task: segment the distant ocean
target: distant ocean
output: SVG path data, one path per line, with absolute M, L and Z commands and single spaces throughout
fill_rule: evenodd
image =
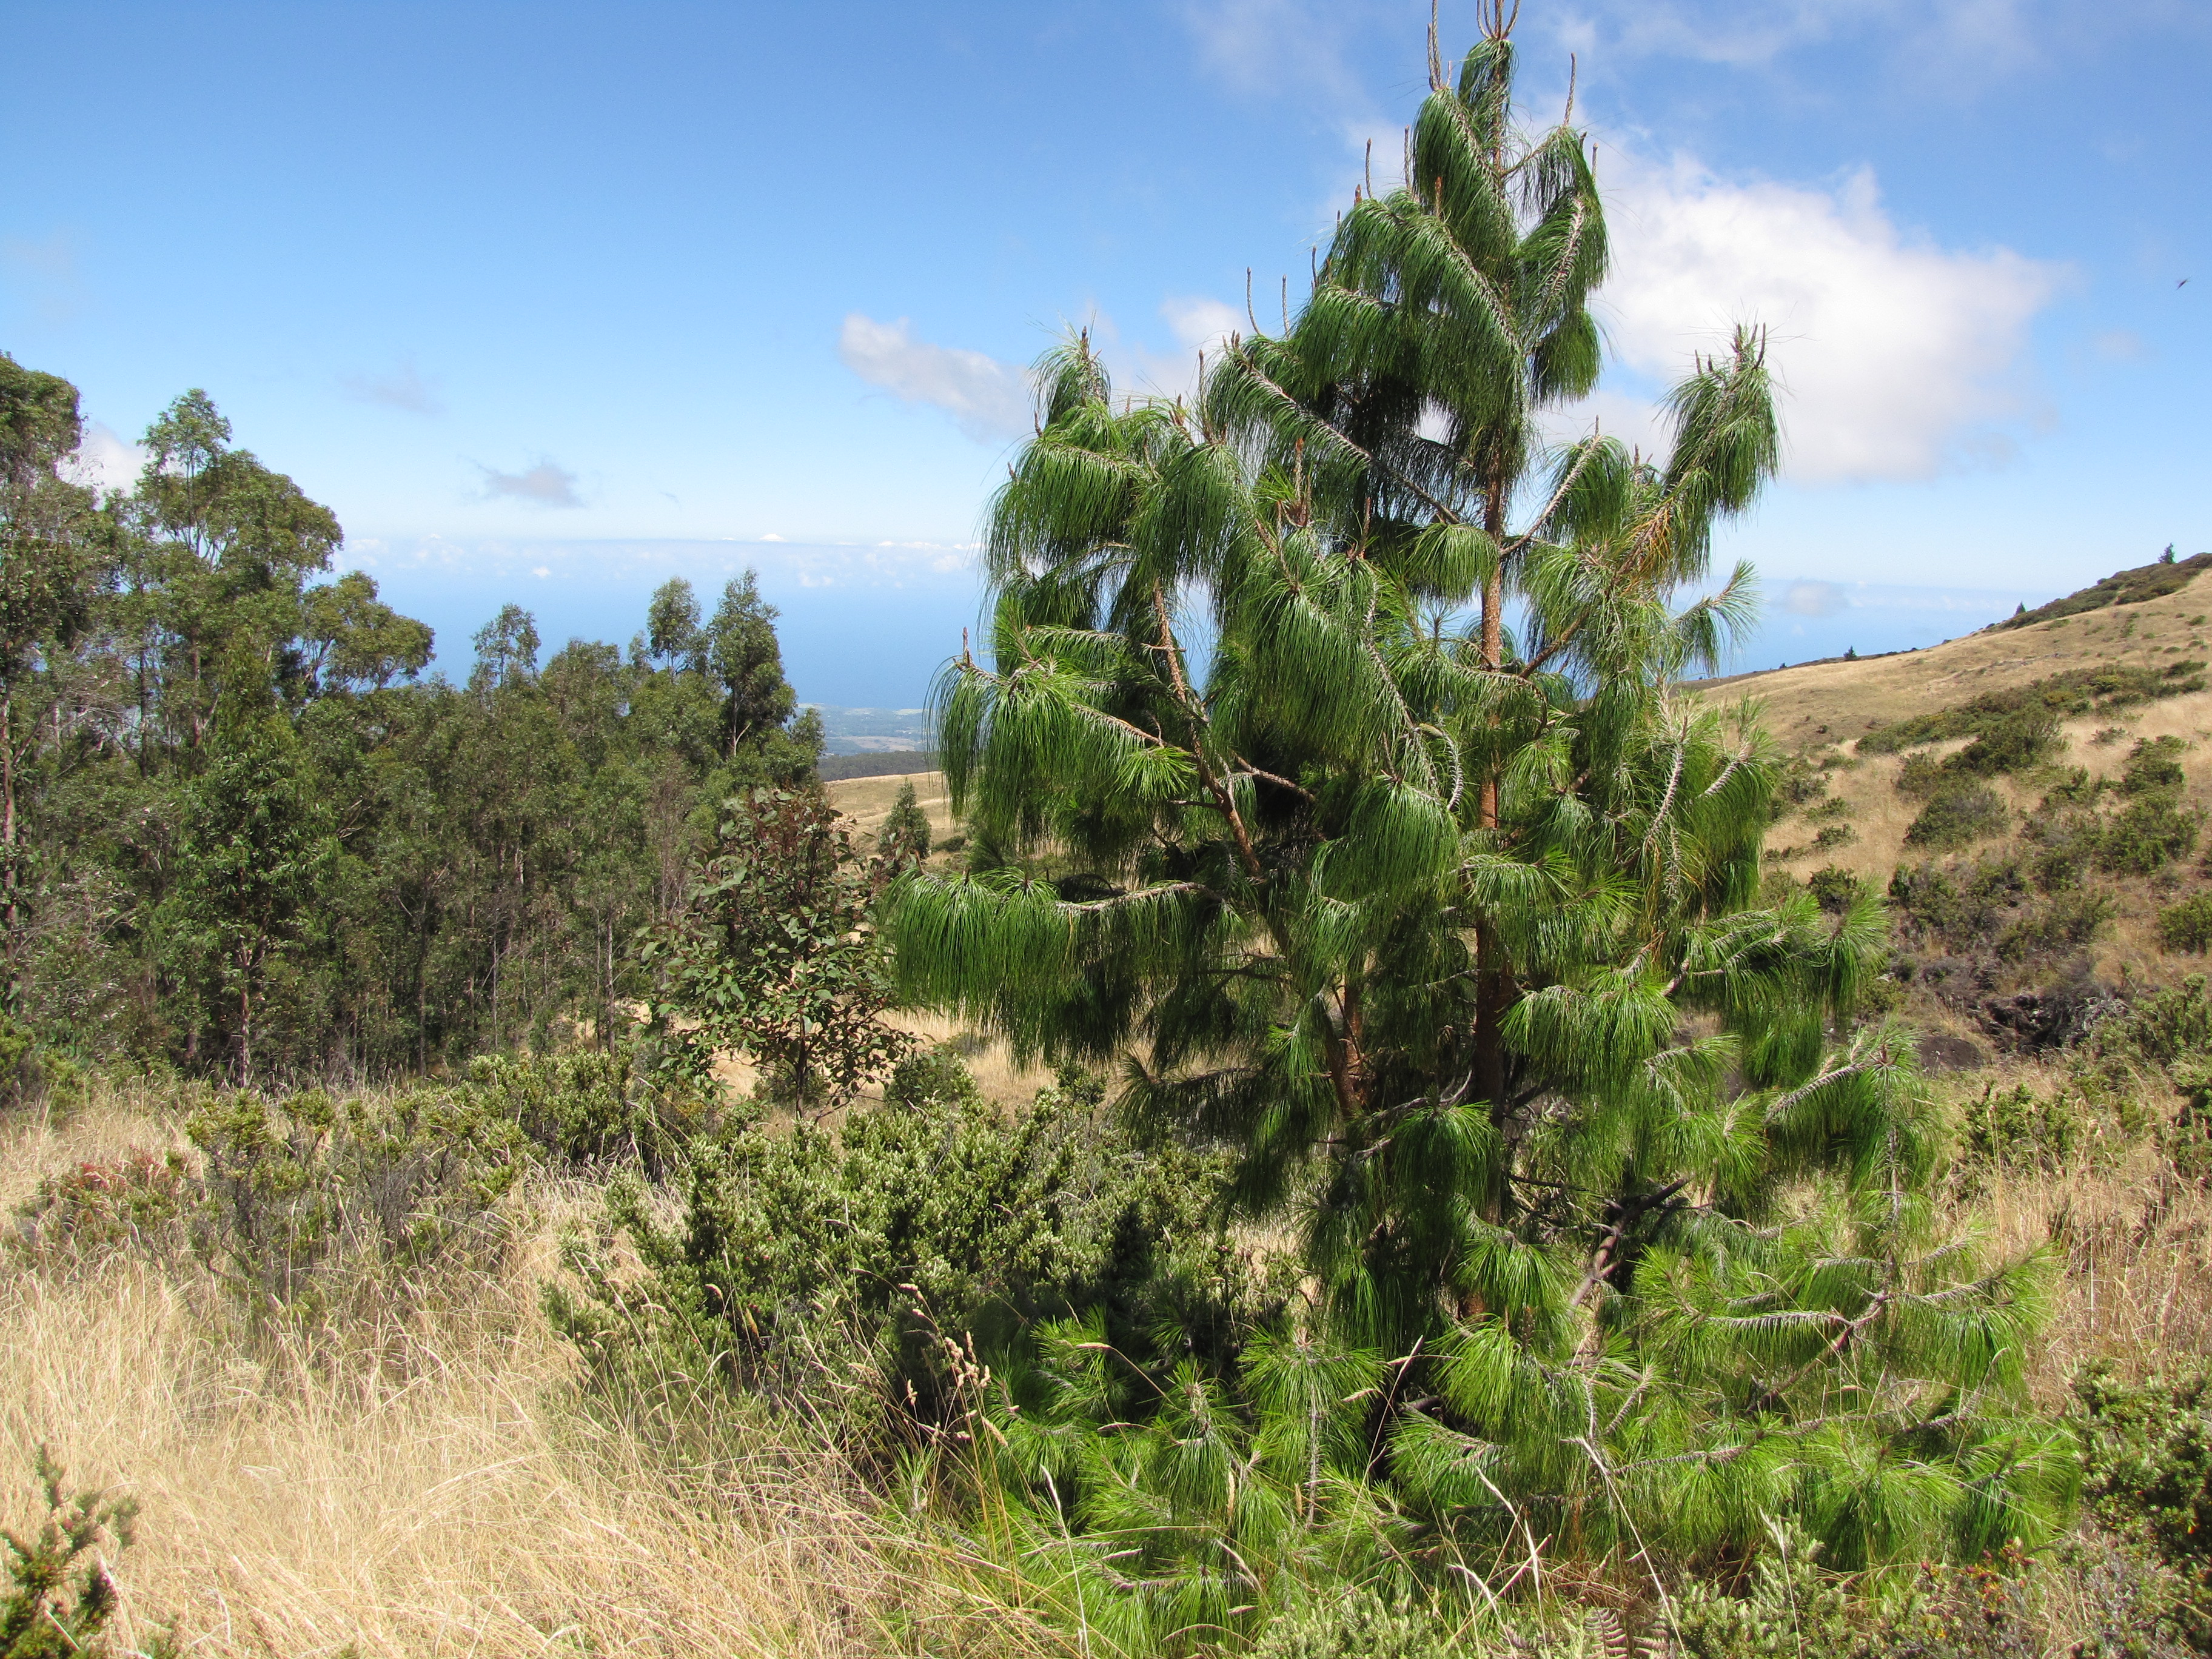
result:
M 690 579 L 709 614 L 726 580 L 750 567 L 764 595 L 777 608 L 787 674 L 802 702 L 822 705 L 836 751 L 918 746 L 926 738 L 919 714 L 939 672 L 979 629 L 983 595 L 972 551 L 957 548 L 829 545 L 727 541 L 447 542 L 426 539 L 350 543 L 342 563 L 374 575 L 387 603 L 431 624 L 436 634 L 435 667 L 459 680 L 472 661 L 470 637 L 508 602 L 532 611 L 548 656 L 574 636 L 626 646 L 642 629 L 651 591 L 673 574 Z M 1723 672 L 1747 672 L 1856 652 L 1866 654 L 1936 645 L 2056 596 L 2057 586 L 1998 590 L 1856 583 L 1814 578 L 1775 578 L 1764 582 L 1760 623 L 1732 652 Z

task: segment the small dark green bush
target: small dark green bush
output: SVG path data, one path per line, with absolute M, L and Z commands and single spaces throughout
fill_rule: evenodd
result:
M 1944 769 L 1978 777 L 2023 772 L 2045 763 L 2058 747 L 2059 723 L 2057 714 L 2045 708 L 2028 707 L 2009 712 L 1991 721 L 1973 740 L 1944 763 Z
M 1946 775 L 1941 764 L 1927 754 L 1917 752 L 1905 757 L 1895 782 L 1896 789 L 1909 799 L 1925 799 L 1943 784 Z
M 1024 1109 L 1009 1113 L 945 1079 L 952 1057 L 907 1070 L 892 1105 L 854 1113 L 835 1131 L 803 1125 L 787 1133 L 753 1126 L 694 1152 L 685 1215 L 674 1229 L 657 1221 L 636 1184 L 618 1182 L 610 1194 L 611 1218 L 633 1238 L 647 1276 L 626 1281 L 604 1255 L 579 1242 L 567 1255 L 583 1291 L 550 1290 L 548 1310 L 609 1385 L 634 1383 L 641 1357 L 665 1374 L 700 1377 L 714 1370 L 814 1411 L 883 1396 L 861 1374 L 874 1372 L 896 1403 L 930 1420 L 948 1397 L 946 1338 L 996 1353 L 1038 1319 L 1100 1312 L 1117 1349 L 1140 1358 L 1168 1327 L 1196 1353 L 1229 1354 L 1261 1295 L 1218 1222 L 1219 1160 L 1178 1146 L 1140 1147 L 1121 1129 L 1097 1085 L 1071 1074 Z M 841 1431 L 874 1433 L 881 1424 L 840 1418 Z
M 1823 910 L 1838 915 L 1849 909 L 1864 890 L 1863 884 L 1855 876 L 1836 866 L 1828 866 L 1814 872 L 1806 878 L 1806 885 Z
M 2005 833 L 2010 824 L 2011 814 L 1999 796 L 1985 785 L 1956 781 L 1948 781 L 1930 797 L 1903 838 L 1907 845 L 1940 851 L 1966 846 L 1973 842 Z
M 691 1137 L 708 1127 L 708 1106 L 697 1095 L 670 1079 L 641 1077 L 626 1051 L 550 1055 L 492 1055 L 472 1060 L 463 1092 L 465 1108 L 471 1115 L 511 1124 L 551 1161 L 575 1168 L 633 1164 L 657 1180 L 664 1176 Z
M 2156 793 L 2177 793 L 2184 787 L 2186 780 L 2179 759 L 2187 747 L 2180 738 L 2164 735 L 2154 739 L 2139 740 L 2124 763 L 2118 787 L 2122 793 L 2131 797 Z
M 2186 1569 L 2212 1566 L 2212 1374 L 2199 1372 L 2172 1378 L 2154 1376 L 2138 1384 L 2122 1383 L 2108 1366 L 2093 1366 L 2075 1384 L 2084 1452 L 2084 1498 L 2094 1512 L 2112 1531 L 2146 1539 L 2165 1559 Z
M 2157 924 L 2160 942 L 2168 951 L 2200 954 L 2212 949 L 2212 892 L 2201 891 L 2160 911 Z
M 1250 1659 L 1448 1659 L 1465 1650 L 1452 1640 L 1452 1628 L 1419 1608 L 1389 1601 L 1369 1587 L 1349 1587 L 1333 1597 L 1321 1597 L 1277 1613 L 1249 1650 Z
M 2098 842 L 2094 861 L 2100 868 L 2114 874 L 2152 874 L 2176 860 L 2186 858 L 2197 843 L 2201 823 L 2197 814 L 2177 805 L 2170 796 L 2161 792 L 2141 794 L 2108 822 Z
M 11 1250 L 27 1265 L 46 1266 L 95 1261 L 129 1246 L 155 1250 L 180 1243 L 183 1224 L 191 1196 L 183 1158 L 173 1152 L 160 1159 L 141 1150 L 109 1162 L 88 1162 L 44 1178 L 32 1195 L 17 1207 Z
M 2098 936 L 2118 912 L 2118 902 L 2108 893 L 2075 890 L 2059 892 L 1999 934 L 1995 944 L 1997 954 L 2006 961 L 2019 962 L 2035 956 L 2086 945 Z
M 27 1536 L 0 1532 L 0 1547 L 6 1554 L 7 1585 L 0 1598 L 0 1659 L 90 1659 L 110 1651 L 104 1633 L 118 1607 L 117 1587 L 99 1547 L 105 1537 L 118 1552 L 131 1544 L 136 1505 L 129 1499 L 106 1500 L 98 1490 L 65 1494 L 61 1470 L 42 1447 L 36 1455 L 35 1467 L 45 1515 L 37 1531 Z M 164 1656 L 172 1651 L 165 1642 L 158 1645 Z

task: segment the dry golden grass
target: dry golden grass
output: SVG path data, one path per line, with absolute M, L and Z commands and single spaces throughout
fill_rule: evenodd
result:
M 1030 1627 L 978 1594 L 961 1563 L 902 1534 L 834 1457 L 734 1418 L 705 1437 L 717 1455 L 672 1455 L 664 1437 L 597 1424 L 578 1407 L 568 1355 L 535 1305 L 560 1221 L 598 1203 L 590 1190 L 543 1182 L 525 1196 L 526 1240 L 506 1269 L 433 1314 L 315 1343 L 246 1341 L 191 1268 L 127 1259 L 77 1277 L 12 1269 L 0 1285 L 0 1522 L 27 1522 L 33 1449 L 48 1445 L 76 1482 L 109 1486 L 140 1502 L 139 1541 L 120 1558 L 123 1644 L 142 1649 L 157 1626 L 173 1627 L 188 1653 L 306 1658 L 334 1654 L 804 1656 L 1033 1650 Z M 165 1140 L 164 1122 L 109 1104 L 59 1128 L 37 1122 L 0 1132 L 0 1160 L 11 1203 L 47 1170 Z
M 2074 669 L 2114 662 L 2160 667 L 2175 659 L 2212 657 L 2208 627 L 2200 620 L 2212 605 L 2212 583 L 2200 589 L 2194 580 L 2179 592 L 2146 603 L 2087 613 L 2025 629 L 1978 632 L 1929 649 L 1875 659 L 1827 663 L 1741 676 L 1706 684 L 1700 695 L 1730 703 L 1748 694 L 1764 706 L 1765 726 L 1791 751 L 1850 742 L 1873 726 Z M 2212 697 L 2197 713 L 2200 726 Z
M 1997 1255 L 2009 1258 L 2048 1245 L 2062 1265 L 2048 1325 L 2029 1360 L 2028 1379 L 2038 1405 L 2053 1410 L 2063 1405 L 2071 1379 L 2090 1361 L 2110 1361 L 2130 1377 L 2203 1363 L 2212 1352 L 2212 1193 L 2176 1180 L 2154 1147 L 2142 1144 L 2103 1166 L 2085 1158 L 2061 1172 L 1993 1170 L 1958 1216 L 1983 1232 Z

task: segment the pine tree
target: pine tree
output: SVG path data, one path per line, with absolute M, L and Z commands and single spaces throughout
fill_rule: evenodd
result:
M 890 811 L 877 836 L 877 858 L 885 874 L 893 876 L 925 863 L 932 844 L 929 820 L 919 804 L 912 781 L 902 782 Z
M 1828 915 L 1804 892 L 1763 902 L 1759 856 L 1776 773 L 1748 708 L 1724 714 L 1675 689 L 1748 615 L 1748 569 L 1696 600 L 1716 522 L 1749 506 L 1779 453 L 1763 337 L 1747 328 L 1674 389 L 1664 462 L 1595 435 L 1559 455 L 1523 526 L 1506 527 L 1534 448 L 1530 412 L 1595 372 L 1584 299 L 1604 262 L 1583 140 L 1566 127 L 1526 143 L 1510 136 L 1510 46 L 1501 19 L 1423 108 L 1407 189 L 1355 208 L 1285 337 L 1234 341 L 1195 405 L 1118 401 L 1084 337 L 1039 363 L 1038 427 L 995 501 L 987 544 L 996 597 L 988 665 L 963 656 L 939 687 L 939 732 L 952 804 L 1012 862 L 987 874 L 910 876 L 893 895 L 890 926 L 910 995 L 1006 1033 L 1021 1053 L 1121 1066 L 1123 1107 L 1158 1130 L 1226 1144 L 1239 1155 L 1231 1203 L 1255 1217 L 1295 1217 L 1325 1303 L 1316 1344 L 1401 1368 L 1366 1443 L 1385 1446 L 1407 1555 L 1437 1567 L 1522 1526 L 1631 1549 L 1754 1547 L 1761 1507 L 1805 1505 L 1840 1564 L 2033 1533 L 2062 1480 L 2051 1441 L 2002 1414 L 2039 1310 L 2036 1262 L 1984 1267 L 1924 1220 L 1936 1137 L 1905 1036 L 1850 1023 L 1885 933 L 1870 896 Z M 1202 609 L 1210 656 L 1187 648 Z

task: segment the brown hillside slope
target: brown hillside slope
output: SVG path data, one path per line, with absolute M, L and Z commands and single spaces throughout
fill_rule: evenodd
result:
M 2053 826 L 2088 819 L 2108 827 L 2129 800 L 2114 787 L 2139 742 L 2179 738 L 2182 815 L 2202 822 L 2212 803 L 2212 690 L 2063 719 L 2059 749 L 2043 767 L 1983 780 L 2008 811 L 1991 832 L 1964 846 L 1934 850 L 1905 841 L 1924 801 L 1899 791 L 1899 773 L 1914 757 L 1939 762 L 1966 745 L 1963 737 L 1891 754 L 1861 754 L 1858 740 L 1875 728 L 2074 671 L 2118 665 L 2157 671 L 2212 658 L 2212 581 L 2198 576 L 2172 594 L 2014 629 L 1992 629 L 1923 651 L 1871 660 L 1825 663 L 1709 683 L 1693 693 L 1717 702 L 1752 697 L 1786 757 L 1813 773 L 1808 798 L 1775 824 L 1767 838 L 1769 871 L 1799 881 L 1830 869 L 1887 892 L 1898 871 L 1933 868 L 1960 890 L 2005 888 L 2008 895 L 1968 937 L 1894 906 L 1901 957 L 1948 976 L 1942 1001 L 1954 1029 L 1992 1036 L 2007 999 L 2065 985 L 2166 982 L 2208 967 L 2205 955 L 2167 950 L 2160 937 L 2160 915 L 2212 889 L 2203 859 L 2212 836 L 2154 869 L 2113 867 L 2093 854 L 2070 878 L 2050 877 L 2045 866 Z M 2064 938 L 2058 917 L 2069 907 L 2101 907 L 2105 916 Z M 2075 767 L 2089 775 L 2087 797 L 2067 782 Z M 1927 1005 L 1920 980 L 1912 998 L 1924 1018 L 1938 1012 Z
M 1766 727 L 1793 753 L 1810 752 L 1829 743 L 1848 743 L 1873 726 L 1961 702 L 1984 692 L 2028 684 L 2069 670 L 2118 663 L 2160 667 L 2182 658 L 2208 656 L 2207 612 L 2212 612 L 2212 584 L 2198 577 L 2176 592 L 2142 603 L 2068 617 L 2021 629 L 1990 629 L 1922 651 L 1859 661 L 1828 662 L 1709 682 L 1701 694 L 1729 701 L 1750 694 L 1764 705 Z

